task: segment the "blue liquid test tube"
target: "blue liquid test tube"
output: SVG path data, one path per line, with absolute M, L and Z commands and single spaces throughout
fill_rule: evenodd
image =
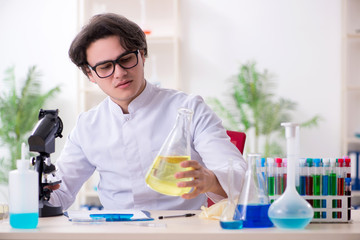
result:
M 325 196 L 329 195 L 329 183 L 330 165 L 330 159 L 328 158 L 324 158 L 323 160 L 322 177 L 322 195 Z M 326 199 L 323 199 L 322 202 L 322 208 L 326 208 L 327 207 L 327 203 Z M 327 214 L 326 212 L 322 212 L 322 218 L 326 220 Z
M 262 158 L 256 158 L 256 173 L 257 179 L 260 189 L 262 189 L 266 192 L 264 193 L 267 194 L 267 190 L 266 185 L 267 185 L 266 183 L 267 181 L 265 177 L 264 168 L 262 162 Z M 267 205 L 268 203 L 268 201 L 264 199 L 260 198 L 260 202 L 265 204 L 265 201 Z
M 351 220 L 351 178 L 347 177 L 346 179 L 345 177 L 345 195 L 348 196 L 349 196 L 348 199 L 347 205 L 348 213 L 348 220 Z
M 265 181 L 265 186 L 266 192 L 268 188 L 267 187 L 267 183 L 266 168 L 266 158 L 261 158 L 261 172 L 263 176 L 263 178 Z
M 299 162 L 300 168 L 300 183 L 299 194 L 303 196 L 306 195 L 306 177 L 307 173 L 306 160 L 305 158 L 301 158 Z
M 264 179 L 266 179 L 266 159 L 265 158 L 261 158 L 261 171 L 263 175 Z

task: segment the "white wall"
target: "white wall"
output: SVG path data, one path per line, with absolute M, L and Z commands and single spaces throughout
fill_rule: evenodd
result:
M 341 37 L 341 0 L 187 0 L 180 0 L 181 22 L 181 72 L 184 89 L 190 93 L 200 94 L 204 97 L 223 97 L 228 88 L 227 79 L 236 74 L 240 64 L 255 59 L 260 70 L 265 68 L 277 75 L 278 83 L 277 93 L 281 96 L 299 102 L 298 110 L 294 120 L 303 121 L 318 113 L 325 119 L 317 129 L 302 130 L 302 154 L 308 156 L 340 156 L 340 109 Z M 16 65 L 18 77 L 24 77 L 28 67 L 35 64 L 42 70 L 44 89 L 49 89 L 58 84 L 62 85 L 61 95 L 49 104 L 48 108 L 59 108 L 65 127 L 63 135 L 67 135 L 75 123 L 77 112 L 77 91 L 76 79 L 78 71 L 68 58 L 67 53 L 70 44 L 77 31 L 77 5 L 75 0 L 0 0 L 0 79 L 8 66 Z M 52 156 L 56 158 L 66 139 L 57 139 L 57 153 Z
M 302 129 L 301 134 L 301 151 L 304 156 L 322 157 L 329 156 L 335 157 L 340 156 L 341 105 L 341 0 L 335 0 L 228 0 L 181 0 L 181 13 L 183 17 L 181 31 L 182 77 L 188 91 L 207 97 L 214 97 L 223 98 L 229 88 L 228 79 L 237 73 L 240 65 L 250 60 L 255 60 L 260 70 L 267 69 L 277 76 L 278 87 L 277 92 L 279 96 L 291 99 L 299 104 L 294 120 L 300 122 L 304 121 L 317 114 L 321 115 L 324 120 L 317 129 Z
M 23 80 L 26 76 L 29 67 L 35 65 L 42 74 L 41 78 L 44 92 L 58 85 L 61 85 L 61 93 L 46 106 L 46 109 L 54 109 L 58 108 L 60 111 L 60 116 L 64 123 L 63 138 L 56 138 L 56 151 L 52 156 L 55 161 L 65 141 L 66 137 L 74 124 L 76 120 L 77 110 L 77 86 L 76 82 L 77 72 L 77 68 L 72 64 L 67 55 L 68 49 L 71 42 L 77 31 L 77 1 L 71 0 L 63 0 L 59 1 L 51 0 L 0 0 L 0 80 L 4 78 L 5 69 L 11 66 L 16 66 L 16 78 Z

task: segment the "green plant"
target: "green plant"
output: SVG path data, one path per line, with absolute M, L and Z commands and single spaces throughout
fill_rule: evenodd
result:
M 38 120 L 39 111 L 50 98 L 60 91 L 59 85 L 43 94 L 41 92 L 41 84 L 39 80 L 40 74 L 37 70 L 35 65 L 29 68 L 26 79 L 22 82 L 20 87 L 17 87 L 18 82 L 16 81 L 14 67 L 7 69 L 5 74 L 5 78 L 3 81 L 3 87 L 0 93 L 0 144 L 4 149 L 8 150 L 9 156 L 0 158 L 0 182 L 7 182 L 8 172 L 9 171 L 16 168 L 16 160 L 20 159 L 22 142 L 26 142 L 30 132 L 33 128 Z
M 240 72 L 235 78 L 231 78 L 232 85 L 230 91 L 231 95 L 230 102 L 226 105 L 217 98 L 209 98 L 208 102 L 224 121 L 224 126 L 228 129 L 246 132 L 249 139 L 254 138 L 254 149 L 251 149 L 252 152 L 262 153 L 264 157 L 273 156 L 283 156 L 283 151 L 280 142 L 284 135 L 283 129 L 280 125 L 281 122 L 286 122 L 291 121 L 291 112 L 296 110 L 297 103 L 288 99 L 280 98 L 276 99 L 273 91 L 276 86 L 272 76 L 266 70 L 259 72 L 256 68 L 256 63 L 250 62 L 240 66 Z M 306 127 L 317 126 L 321 116 L 316 115 L 309 120 L 301 124 L 302 127 Z M 263 150 L 260 150 L 260 138 L 262 141 Z

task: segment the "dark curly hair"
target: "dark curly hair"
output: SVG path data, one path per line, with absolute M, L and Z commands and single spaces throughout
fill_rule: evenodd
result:
M 124 49 L 129 51 L 138 49 L 140 50 L 144 50 L 144 56 L 147 57 L 147 49 L 146 36 L 140 27 L 135 23 L 120 15 L 112 13 L 97 14 L 91 18 L 88 24 L 84 26 L 74 39 L 70 47 L 68 54 L 73 63 L 80 68 L 86 76 L 88 72 L 86 51 L 90 44 L 97 40 L 111 36 L 118 36 L 120 40 L 120 44 Z

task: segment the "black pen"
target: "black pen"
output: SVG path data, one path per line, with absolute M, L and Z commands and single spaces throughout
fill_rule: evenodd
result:
M 186 213 L 188 214 L 178 215 L 174 215 L 164 216 L 160 216 L 157 218 L 161 219 L 170 218 L 185 217 L 191 217 L 197 215 L 193 213 Z

